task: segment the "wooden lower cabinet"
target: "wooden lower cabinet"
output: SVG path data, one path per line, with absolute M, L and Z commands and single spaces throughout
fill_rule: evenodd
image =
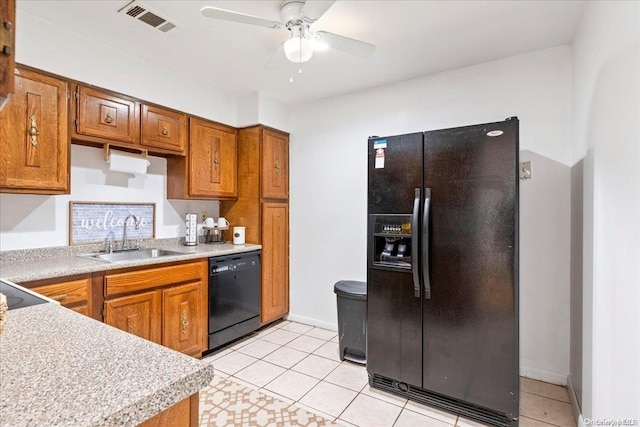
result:
M 262 203 L 262 312 L 261 319 L 262 323 L 267 323 L 280 318 L 287 314 L 289 309 L 289 282 L 288 243 L 289 239 L 288 232 L 288 203 Z
M 202 282 L 197 282 L 162 290 L 162 299 L 164 320 L 163 331 L 162 344 L 177 351 L 189 354 L 194 354 L 202 351 L 200 347 L 202 334 L 203 325 L 201 321 L 203 312 L 201 290 L 202 286 Z
M 134 295 L 117 298 L 105 301 L 105 317 L 104 322 L 112 326 L 156 343 L 161 343 L 160 326 L 161 328 L 160 295 L 157 291 L 153 291 Z
M 123 330 L 183 353 L 198 357 L 207 347 L 208 320 L 207 305 L 208 258 L 201 261 L 113 273 L 104 276 L 104 286 L 106 298 L 104 302 L 105 312 L 104 322 Z
M 37 282 L 23 283 L 22 286 L 28 287 L 33 291 L 57 301 L 64 306 L 87 316 L 92 316 L 92 280 L 90 276 L 86 276 L 72 280 L 68 280 L 61 282 L 54 282 L 47 280 Z
M 165 427 L 169 426 L 174 427 L 197 427 L 199 424 L 199 393 L 195 393 L 189 397 L 184 399 L 160 413 L 139 425 L 139 427 Z

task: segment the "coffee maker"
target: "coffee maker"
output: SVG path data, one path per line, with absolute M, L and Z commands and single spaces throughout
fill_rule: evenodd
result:
M 228 228 L 228 226 L 224 227 L 220 227 L 216 225 L 210 227 L 206 226 L 204 227 L 205 237 L 205 243 L 210 244 L 222 244 L 226 242 L 224 233 Z

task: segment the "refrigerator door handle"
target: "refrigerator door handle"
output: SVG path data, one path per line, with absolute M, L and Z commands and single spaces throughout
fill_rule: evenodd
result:
M 431 188 L 425 188 L 425 194 L 423 215 L 422 228 L 422 273 L 424 284 L 424 299 L 430 299 L 431 287 L 429 269 L 429 260 L 430 256 L 429 251 L 429 220 L 431 197 Z
M 420 192 L 420 188 L 415 188 L 415 195 L 411 223 L 412 243 L 411 247 L 413 283 L 414 283 L 414 295 L 416 298 L 420 298 L 420 284 L 418 260 L 419 260 L 419 246 L 418 242 L 419 218 Z

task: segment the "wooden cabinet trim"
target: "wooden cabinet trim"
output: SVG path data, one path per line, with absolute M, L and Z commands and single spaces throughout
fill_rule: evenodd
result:
M 174 265 L 170 266 L 147 268 L 143 270 L 139 270 L 109 274 L 105 274 L 104 280 L 105 286 L 105 297 L 137 292 L 143 290 L 157 288 L 169 285 L 191 281 L 196 281 L 201 279 L 201 262 L 193 262 L 191 263 Z

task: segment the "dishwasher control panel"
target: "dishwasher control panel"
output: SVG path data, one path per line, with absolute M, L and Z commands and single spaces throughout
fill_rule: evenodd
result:
M 258 256 L 251 254 L 254 256 L 244 257 L 235 257 L 238 259 L 231 259 L 226 258 L 217 262 L 214 257 L 210 261 L 210 274 L 212 275 L 226 272 L 230 271 L 234 271 L 243 270 L 249 268 L 254 268 L 260 265 Z

